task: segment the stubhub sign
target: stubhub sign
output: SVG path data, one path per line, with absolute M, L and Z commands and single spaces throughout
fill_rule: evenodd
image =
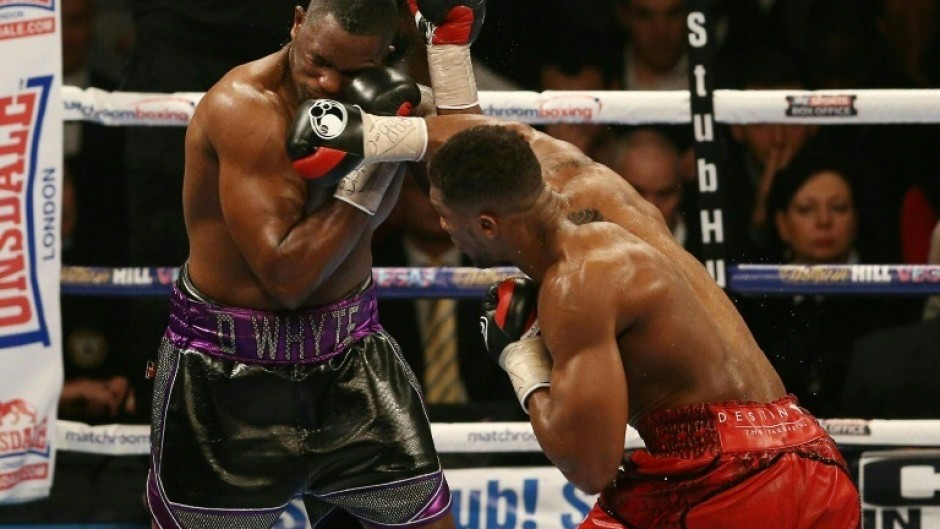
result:
M 575 529 L 595 503 L 597 497 L 582 493 L 567 481 L 555 467 L 511 467 L 507 468 L 484 468 L 444 470 L 452 493 L 452 510 L 457 529 Z M 295 499 L 273 529 L 298 529 L 308 527 L 302 503 Z

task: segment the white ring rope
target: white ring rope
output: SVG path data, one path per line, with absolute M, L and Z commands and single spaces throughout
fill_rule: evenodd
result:
M 442 453 L 540 452 L 540 448 L 530 424 L 521 422 L 481 422 L 477 423 L 433 423 L 431 427 L 436 449 Z M 822 419 L 820 423 L 840 445 L 924 447 L 940 446 L 940 420 Z M 96 426 L 59 419 L 57 423 L 57 450 L 120 456 L 148 454 L 150 447 L 150 426 L 113 424 Z M 635 430 L 628 427 L 625 440 L 625 448 L 639 448 L 645 446 Z
M 940 89 L 903 90 L 871 89 L 817 91 L 763 90 L 758 91 L 714 90 L 715 121 L 722 123 L 802 123 L 825 124 L 928 123 L 940 122 Z M 691 122 L 689 91 L 483 91 L 479 94 L 482 108 L 487 115 L 533 124 L 565 122 L 574 123 L 628 124 L 658 123 L 663 124 L 687 124 Z M 62 86 L 65 121 L 87 121 L 116 126 L 186 126 L 203 92 L 160 93 L 110 92 L 95 88 L 82 89 L 72 86 Z

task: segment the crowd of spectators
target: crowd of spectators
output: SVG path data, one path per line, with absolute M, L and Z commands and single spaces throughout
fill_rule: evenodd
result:
M 847 125 L 752 124 L 718 126 L 728 154 L 724 171 L 727 248 L 731 263 L 924 263 L 940 207 L 940 160 L 933 145 L 940 129 L 933 125 Z M 712 0 L 711 13 L 715 36 L 716 88 L 763 89 L 932 88 L 940 86 L 940 35 L 936 0 Z M 480 90 L 672 90 L 688 88 L 685 14 L 683 0 L 594 0 L 578 3 L 538 0 L 491 1 L 481 35 L 472 49 Z M 65 84 L 115 90 L 164 92 L 205 90 L 229 68 L 273 51 L 285 42 L 295 1 L 199 1 L 63 0 Z M 64 259 L 65 265 L 179 266 L 187 256 L 181 204 L 184 128 L 169 127 L 112 128 L 76 123 L 67 125 L 66 148 L 78 215 Z M 844 405 L 842 393 L 856 340 L 881 328 L 914 323 L 925 299 L 741 296 L 731 293 L 791 391 L 820 416 L 875 415 L 888 409 Z M 571 142 L 621 174 L 662 210 L 674 233 L 692 253 L 700 252 L 690 129 L 684 126 L 556 125 L 544 125 L 545 132 Z M 104 415 L 83 418 L 63 397 L 62 415 L 94 421 L 146 421 L 149 405 L 142 374 L 163 329 L 167 312 L 165 300 L 153 298 L 126 302 L 115 299 L 100 321 L 129 320 L 129 333 L 91 332 L 78 316 L 95 319 L 78 301 L 64 302 L 67 354 L 74 364 L 69 380 L 97 380 L 110 400 L 92 406 Z M 438 227 L 417 184 L 410 182 L 403 192 L 401 206 L 375 240 L 376 266 L 467 265 Z M 480 380 L 501 379 L 476 363 L 484 351 L 474 335 L 473 303 L 455 304 L 456 331 L 466 403 L 512 402 L 508 388 L 479 389 Z M 421 374 L 422 318 L 426 301 L 385 301 L 385 320 L 414 353 L 412 364 Z M 428 83 L 420 45 L 403 7 L 403 35 L 396 44 L 396 63 L 421 82 Z M 102 360 L 98 372 L 90 359 L 124 355 L 120 362 Z M 864 350 L 879 342 L 867 339 Z

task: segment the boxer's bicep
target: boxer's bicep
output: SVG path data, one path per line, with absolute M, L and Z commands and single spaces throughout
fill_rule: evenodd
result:
M 275 121 L 276 114 L 261 104 L 251 112 L 216 112 L 210 128 L 212 142 L 219 163 L 219 198 L 225 223 L 234 242 L 248 259 L 264 259 L 273 253 L 292 225 L 298 222 L 303 212 L 305 188 L 294 172 L 283 146 L 284 129 Z M 247 127 L 248 116 L 256 116 Z M 249 102 L 245 106 L 254 106 Z
M 607 288 L 579 287 L 576 293 L 556 298 L 561 301 L 543 304 L 540 297 L 539 319 L 544 339 L 553 359 L 550 390 L 547 395 L 532 400 L 538 410 L 532 412 L 533 426 L 546 453 L 570 480 L 584 491 L 611 480 L 621 461 L 627 422 L 627 382 L 616 338 L 616 315 L 611 309 L 614 301 L 605 299 Z

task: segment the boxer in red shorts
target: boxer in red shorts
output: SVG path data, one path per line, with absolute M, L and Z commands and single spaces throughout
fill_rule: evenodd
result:
M 332 137 L 308 144 L 311 157 L 321 148 L 343 151 L 366 162 L 429 160 L 430 197 L 452 239 L 480 266 L 517 265 L 527 276 L 493 285 L 485 303 L 481 326 L 487 346 L 509 375 L 545 454 L 575 486 L 588 493 L 600 493 L 598 503 L 583 523 L 584 528 L 698 528 L 755 526 L 775 529 L 850 529 L 859 527 L 861 509 L 858 492 L 834 442 L 788 392 L 729 298 L 698 261 L 674 240 L 661 214 L 621 177 L 571 146 L 524 125 L 471 114 L 417 118 L 372 116 L 348 106 L 345 128 Z M 638 430 L 648 448 L 624 455 L 623 446 L 628 423 Z

